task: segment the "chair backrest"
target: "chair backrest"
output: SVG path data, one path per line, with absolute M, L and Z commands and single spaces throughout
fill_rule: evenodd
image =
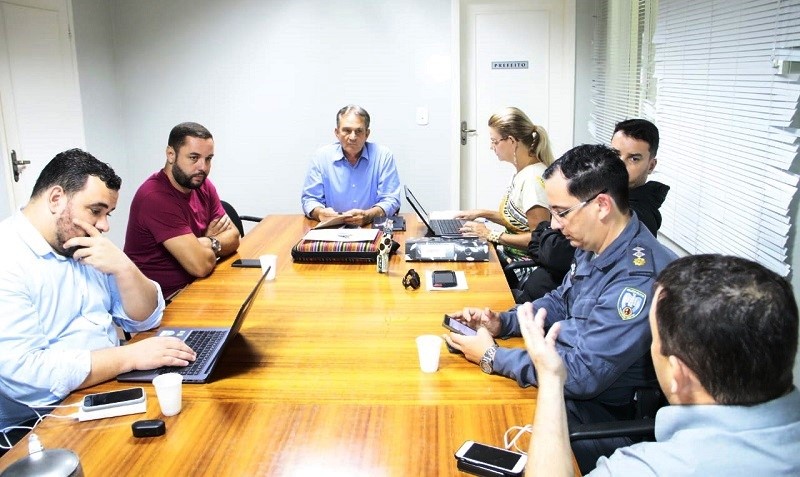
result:
M 225 201 L 220 201 L 226 213 L 231 220 L 239 231 L 240 236 L 244 235 L 243 223 L 238 213 L 233 206 L 229 203 Z

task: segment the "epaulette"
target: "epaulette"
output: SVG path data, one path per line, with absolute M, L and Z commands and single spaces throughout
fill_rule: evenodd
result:
M 655 276 L 656 274 L 655 265 L 651 248 L 645 245 L 633 242 L 631 245 L 625 259 L 628 264 L 628 267 L 630 275 L 643 276 Z

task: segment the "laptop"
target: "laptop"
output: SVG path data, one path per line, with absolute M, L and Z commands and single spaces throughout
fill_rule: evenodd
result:
M 458 230 L 468 221 L 459 219 L 430 219 L 428 214 L 408 187 L 404 185 L 406 199 L 412 207 L 420 219 L 426 226 L 428 230 L 428 236 L 449 237 L 461 237 L 472 236 L 463 234 Z
M 121 382 L 149 382 L 158 375 L 171 372 L 182 374 L 185 383 L 203 383 L 207 382 L 225 348 L 238 333 L 251 306 L 257 293 L 270 270 L 268 267 L 242 304 L 231 327 L 227 328 L 164 328 L 159 331 L 158 336 L 174 336 L 180 338 L 197 353 L 196 360 L 185 367 L 163 367 L 150 370 L 140 370 L 124 373 L 117 376 L 117 380 Z

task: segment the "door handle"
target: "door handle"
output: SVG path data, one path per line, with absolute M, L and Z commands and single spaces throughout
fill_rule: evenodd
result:
M 24 160 L 18 161 L 17 158 L 16 151 L 12 149 L 11 154 L 11 161 L 13 173 L 14 181 L 19 182 L 20 169 L 19 166 L 25 166 L 30 164 L 30 161 Z
M 467 122 L 462 120 L 461 125 L 461 135 L 460 133 L 461 140 L 461 144 L 466 146 L 467 142 L 467 134 L 472 133 L 476 132 L 476 129 L 468 129 L 467 126 Z

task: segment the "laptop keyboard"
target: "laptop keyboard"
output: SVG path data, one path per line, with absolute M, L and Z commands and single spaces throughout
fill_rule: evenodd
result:
M 159 370 L 160 374 L 171 372 L 175 372 L 182 375 L 194 375 L 203 372 L 207 364 L 212 352 L 216 349 L 218 344 L 223 340 L 228 331 L 221 330 L 199 330 L 197 331 L 192 331 L 184 342 L 196 352 L 196 361 L 185 367 L 164 367 Z
M 463 225 L 464 221 L 457 219 L 438 219 L 431 221 L 431 225 L 435 228 L 437 233 L 441 235 L 461 235 L 460 229 Z

